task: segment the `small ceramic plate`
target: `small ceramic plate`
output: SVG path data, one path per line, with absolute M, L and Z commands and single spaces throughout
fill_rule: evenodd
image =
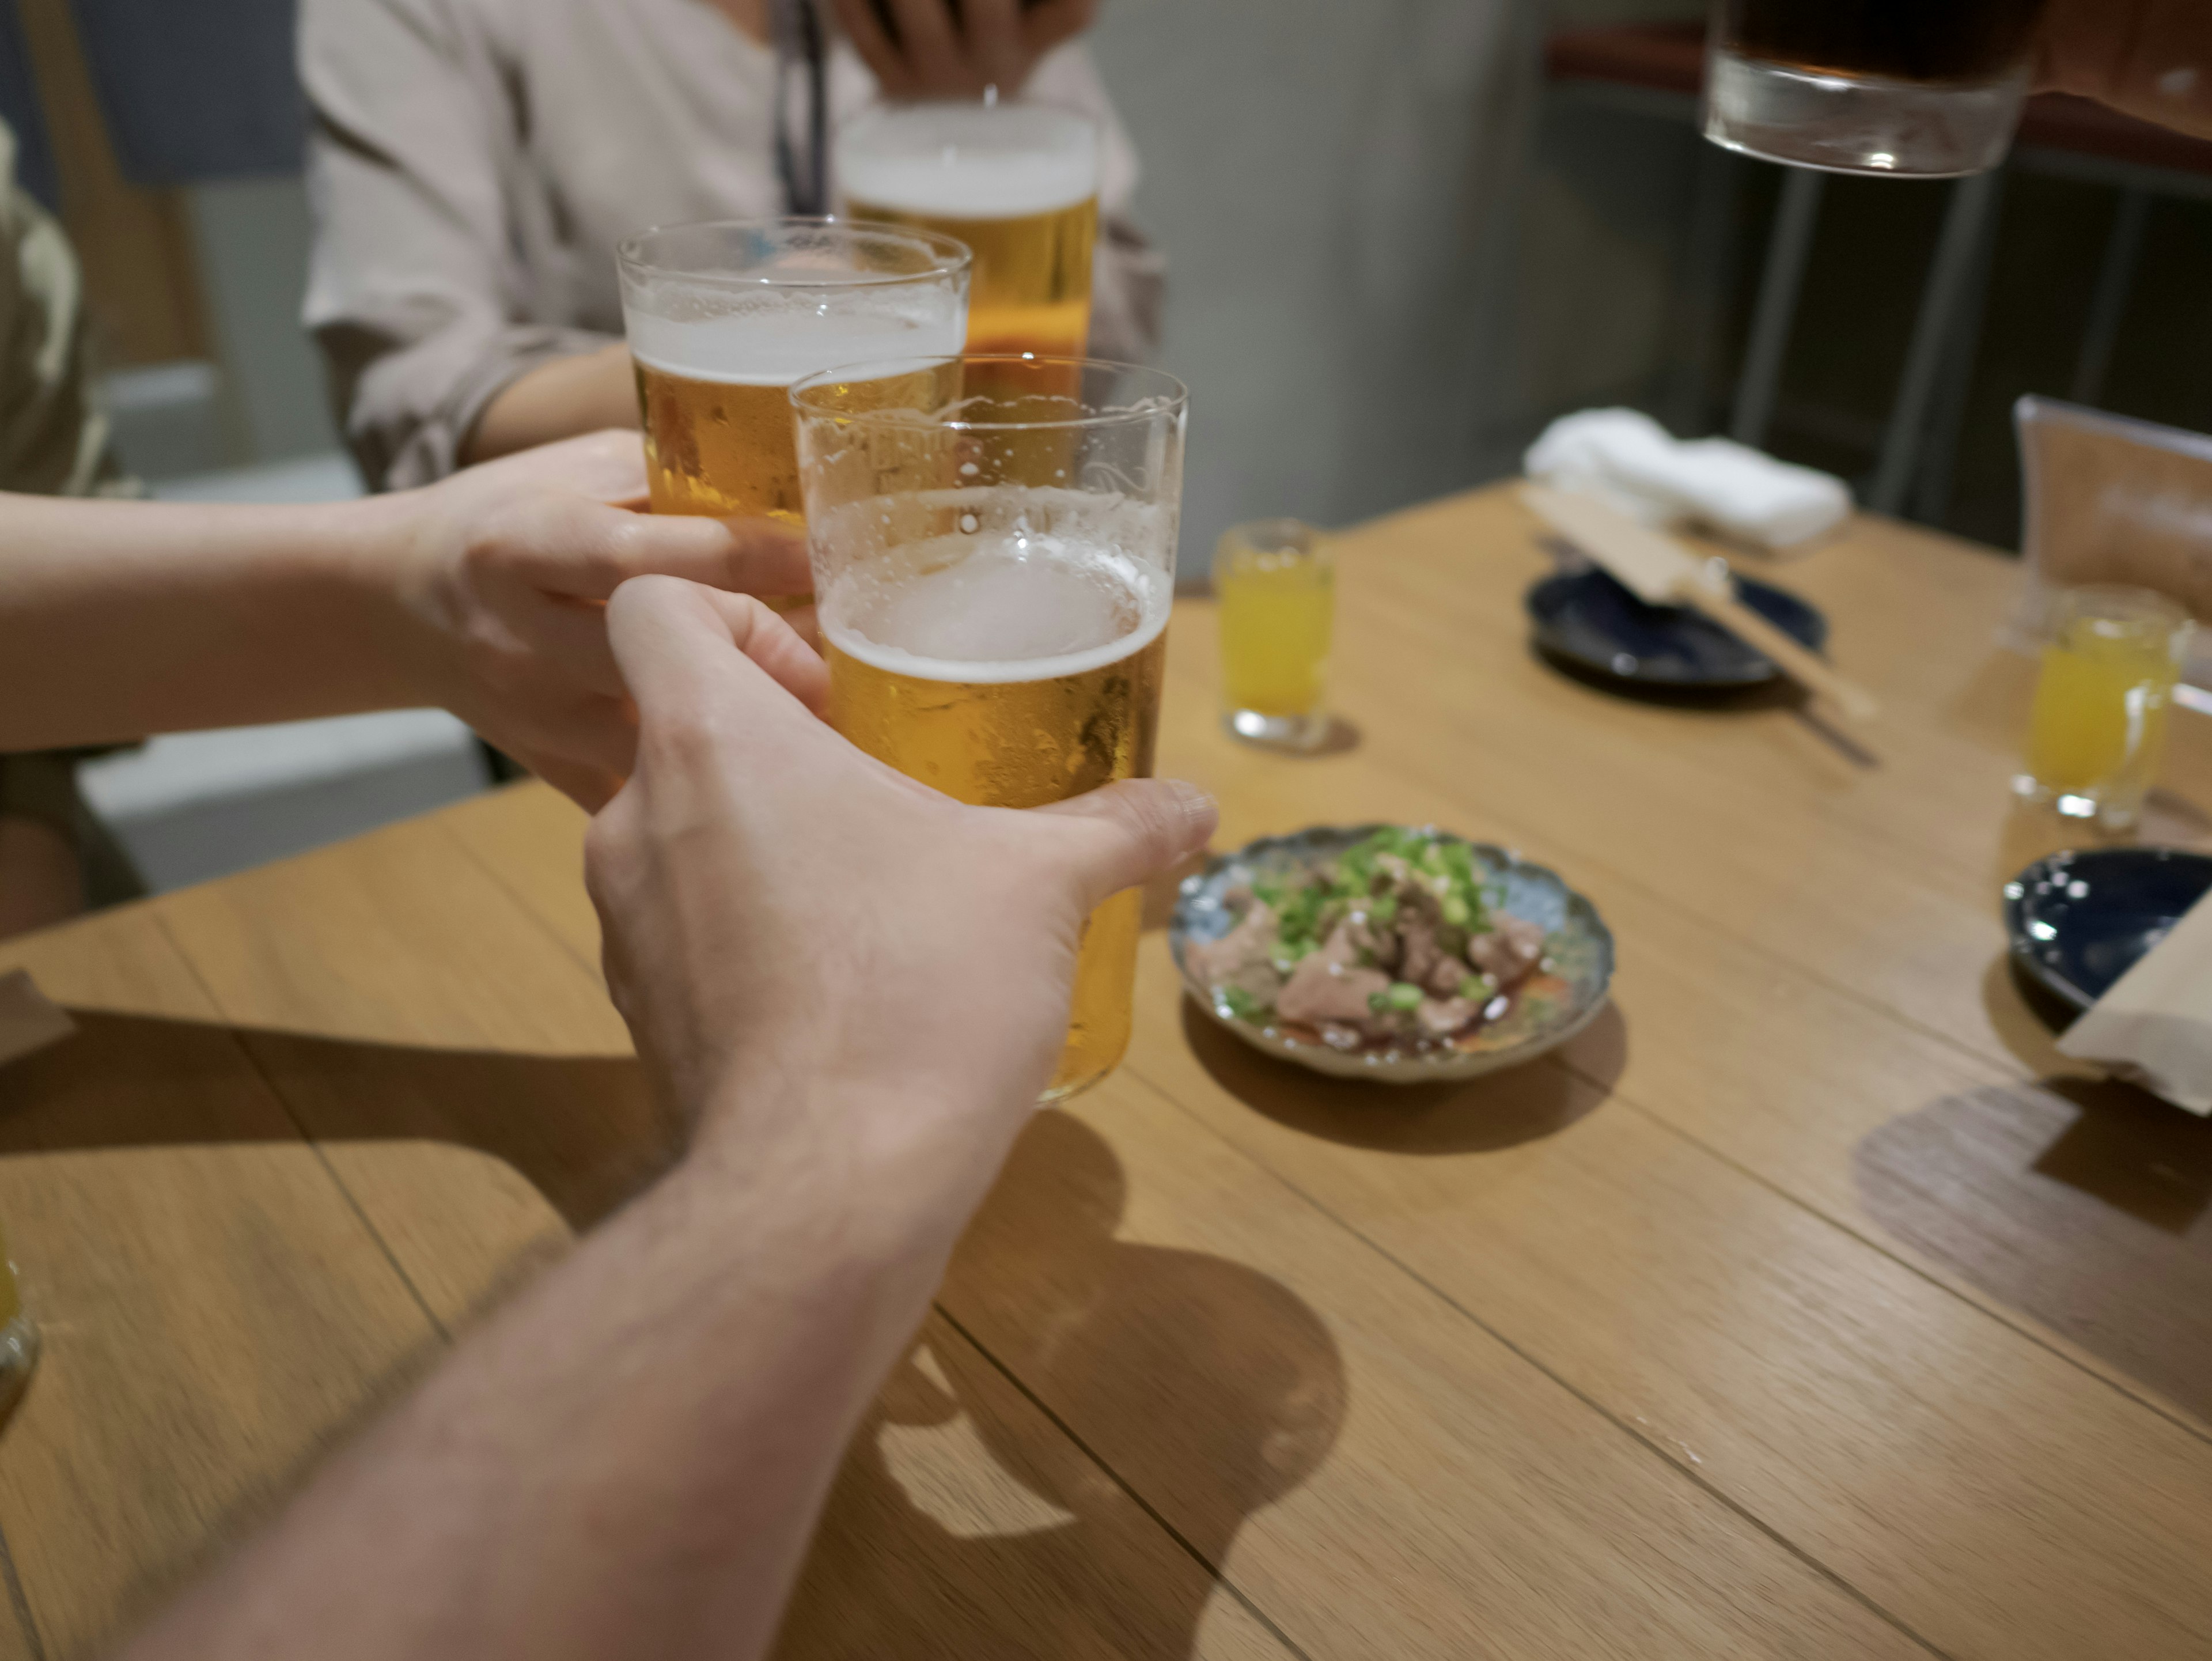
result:
M 2167 849 L 2116 848 L 2055 854 L 2029 867 L 2003 888 L 2006 922 L 2014 961 L 2029 978 L 2076 1010 L 2086 1011 L 2168 934 L 2179 919 L 2212 888 L 2212 857 Z
M 1538 645 L 1547 653 L 1592 674 L 1647 686 L 1681 691 L 1738 690 L 1764 685 L 1780 673 L 1770 660 L 1694 610 L 1648 605 L 1601 569 L 1556 575 L 1536 584 L 1525 597 Z M 1738 574 L 1737 587 L 1744 603 L 1814 651 L 1826 644 L 1829 627 L 1823 613 L 1796 596 Z
M 1224 898 L 1231 888 L 1326 863 L 1383 827 L 1372 824 L 1352 827 L 1316 827 L 1283 837 L 1264 838 L 1214 861 L 1182 885 L 1170 931 L 1170 949 L 1192 998 L 1212 1019 L 1257 1050 L 1332 1076 L 1410 1085 L 1468 1079 L 1526 1062 L 1571 1039 L 1593 1020 L 1606 1003 L 1614 959 L 1613 939 L 1593 905 L 1551 871 L 1495 846 L 1468 843 L 1476 863 L 1500 894 L 1500 909 L 1547 928 L 1550 937 L 1535 997 L 1518 1001 L 1505 1016 L 1458 1038 L 1452 1047 L 1424 1051 L 1387 1050 L 1346 1052 L 1235 1016 L 1187 967 L 1187 945 L 1220 938 L 1237 921 Z

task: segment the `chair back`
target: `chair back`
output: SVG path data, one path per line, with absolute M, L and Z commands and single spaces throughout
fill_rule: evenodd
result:
M 2014 406 L 2024 482 L 2025 584 L 2009 631 L 2009 644 L 2034 650 L 2044 638 L 2052 599 L 2059 589 L 2093 584 L 2124 584 L 2156 590 L 2182 604 L 2201 624 L 2212 624 L 2212 437 L 2030 395 Z M 2212 630 L 2199 629 L 2199 643 L 2183 676 L 2187 686 L 2212 691 Z

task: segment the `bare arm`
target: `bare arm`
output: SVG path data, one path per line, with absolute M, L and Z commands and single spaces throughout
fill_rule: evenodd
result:
M 2045 24 L 2041 60 L 2045 86 L 2098 100 L 2130 114 L 2203 137 L 2212 137 L 2212 9 L 2201 0 L 2054 0 Z
M 468 464 L 479 463 L 574 435 L 613 428 L 637 428 L 641 420 L 631 358 L 626 345 L 619 341 L 592 352 L 542 363 L 522 375 L 490 399 L 465 441 L 462 459 Z
M 412 706 L 444 706 L 592 807 L 610 795 L 630 763 L 635 721 L 605 637 L 602 601 L 626 577 L 648 571 L 681 575 L 768 595 L 805 590 L 804 548 L 775 526 L 641 515 L 625 508 L 643 492 L 642 456 L 635 437 L 608 434 L 514 458 L 424 490 L 353 503 L 287 508 L 0 498 L 0 751 L 128 740 L 156 733 Z
M 890 772 L 840 740 L 805 707 L 826 690 L 822 665 L 760 604 L 654 578 L 627 586 L 610 607 L 613 640 L 641 713 L 636 775 L 592 827 L 587 867 L 606 928 L 609 981 L 662 1091 L 700 1124 L 685 1162 L 463 1348 L 412 1401 L 324 1473 L 268 1535 L 140 1639 L 127 1661 L 233 1661 L 259 1656 L 529 1661 L 744 1661 L 765 1651 L 845 1441 L 921 1317 L 952 1245 L 1048 1079 L 1064 1034 L 1076 948 L 1090 909 L 1205 842 L 1211 805 L 1177 786 L 1133 784 L 1030 814 L 963 807 Z

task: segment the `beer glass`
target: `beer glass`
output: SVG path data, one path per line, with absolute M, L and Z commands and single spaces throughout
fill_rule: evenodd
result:
M 1029 353 L 1071 360 L 1083 357 L 1089 333 L 1099 167 L 1098 129 L 1089 118 L 1048 106 L 1012 101 L 931 102 L 876 106 L 844 126 L 836 141 L 835 166 L 847 207 L 854 216 L 907 225 L 958 239 L 975 252 L 967 350 L 975 355 Z
M 1213 559 L 1212 579 L 1218 617 L 1225 725 L 1235 736 L 1271 747 L 1308 751 L 1325 743 L 1331 725 L 1322 709 L 1323 678 L 1333 630 L 1335 562 L 1320 532 L 1294 519 L 1277 519 L 1233 526 L 1221 537 Z
M 699 224 L 647 230 L 618 249 L 626 330 L 634 360 L 646 438 L 652 505 L 655 513 L 767 517 L 797 525 L 802 508 L 788 389 L 797 380 L 859 358 L 957 354 L 963 335 L 971 257 L 959 242 L 923 230 L 822 219 L 788 218 Z
M 937 365 L 908 362 L 852 366 L 803 381 L 793 389 L 813 576 L 830 680 L 830 721 L 854 744 L 900 770 L 967 803 L 1022 808 L 1053 803 L 1152 771 L 1178 530 L 1188 395 L 1179 381 L 1154 371 L 1096 362 L 970 356 Z M 1108 901 L 1088 920 L 1077 969 L 1068 1040 L 1046 1100 L 1062 1099 L 1097 1082 L 1115 1067 L 1128 1043 L 1142 897 L 1133 890 Z M 924 384 L 933 375 L 954 397 L 937 407 L 883 408 L 882 387 Z
M 2170 707 L 2193 629 L 2190 616 L 2177 602 L 2152 590 L 2121 586 L 2094 586 L 2064 590 L 2057 596 L 2033 711 L 2025 771 L 2015 781 L 2015 791 L 2028 800 L 2051 804 L 2067 818 L 2095 818 L 2106 830 L 2126 830 L 2136 823 L 2164 750 Z
M 2035 40 L 2045 0 L 1712 0 L 1704 115 L 1705 135 L 1723 146 L 1769 160 L 1840 172 L 1938 179 L 1980 172 L 1998 165 L 2008 147 L 2030 83 Z

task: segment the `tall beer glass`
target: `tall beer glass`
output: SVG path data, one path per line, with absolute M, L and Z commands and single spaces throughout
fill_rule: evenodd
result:
M 830 220 L 789 218 L 656 228 L 625 241 L 618 250 L 627 333 L 634 359 L 646 437 L 652 504 L 655 513 L 769 517 L 796 525 L 802 507 L 788 392 L 793 382 L 835 365 L 866 358 L 956 354 L 964 332 L 970 254 L 953 239 L 908 228 Z
M 856 216 L 915 227 L 956 238 L 975 252 L 968 344 L 971 354 L 1022 354 L 1076 359 L 1084 356 L 1090 327 L 1099 163 L 1098 128 L 1086 117 L 1036 104 L 934 102 L 878 106 L 854 119 L 838 135 L 834 161 L 848 208 Z
M 793 387 L 813 576 L 830 673 L 830 720 L 844 736 L 879 759 L 967 803 L 1014 807 L 1041 806 L 1152 771 L 1178 528 L 1188 395 L 1179 381 L 1153 371 L 1095 362 L 975 357 L 957 360 L 960 397 L 939 408 L 884 409 L 879 389 L 944 374 L 915 362 L 848 366 Z M 1127 1045 L 1142 899 L 1134 890 L 1107 901 L 1088 922 L 1078 964 L 1067 1044 L 1046 1099 L 1072 1096 L 1110 1073 Z M 1061 464 L 1040 478 L 1042 456 Z

